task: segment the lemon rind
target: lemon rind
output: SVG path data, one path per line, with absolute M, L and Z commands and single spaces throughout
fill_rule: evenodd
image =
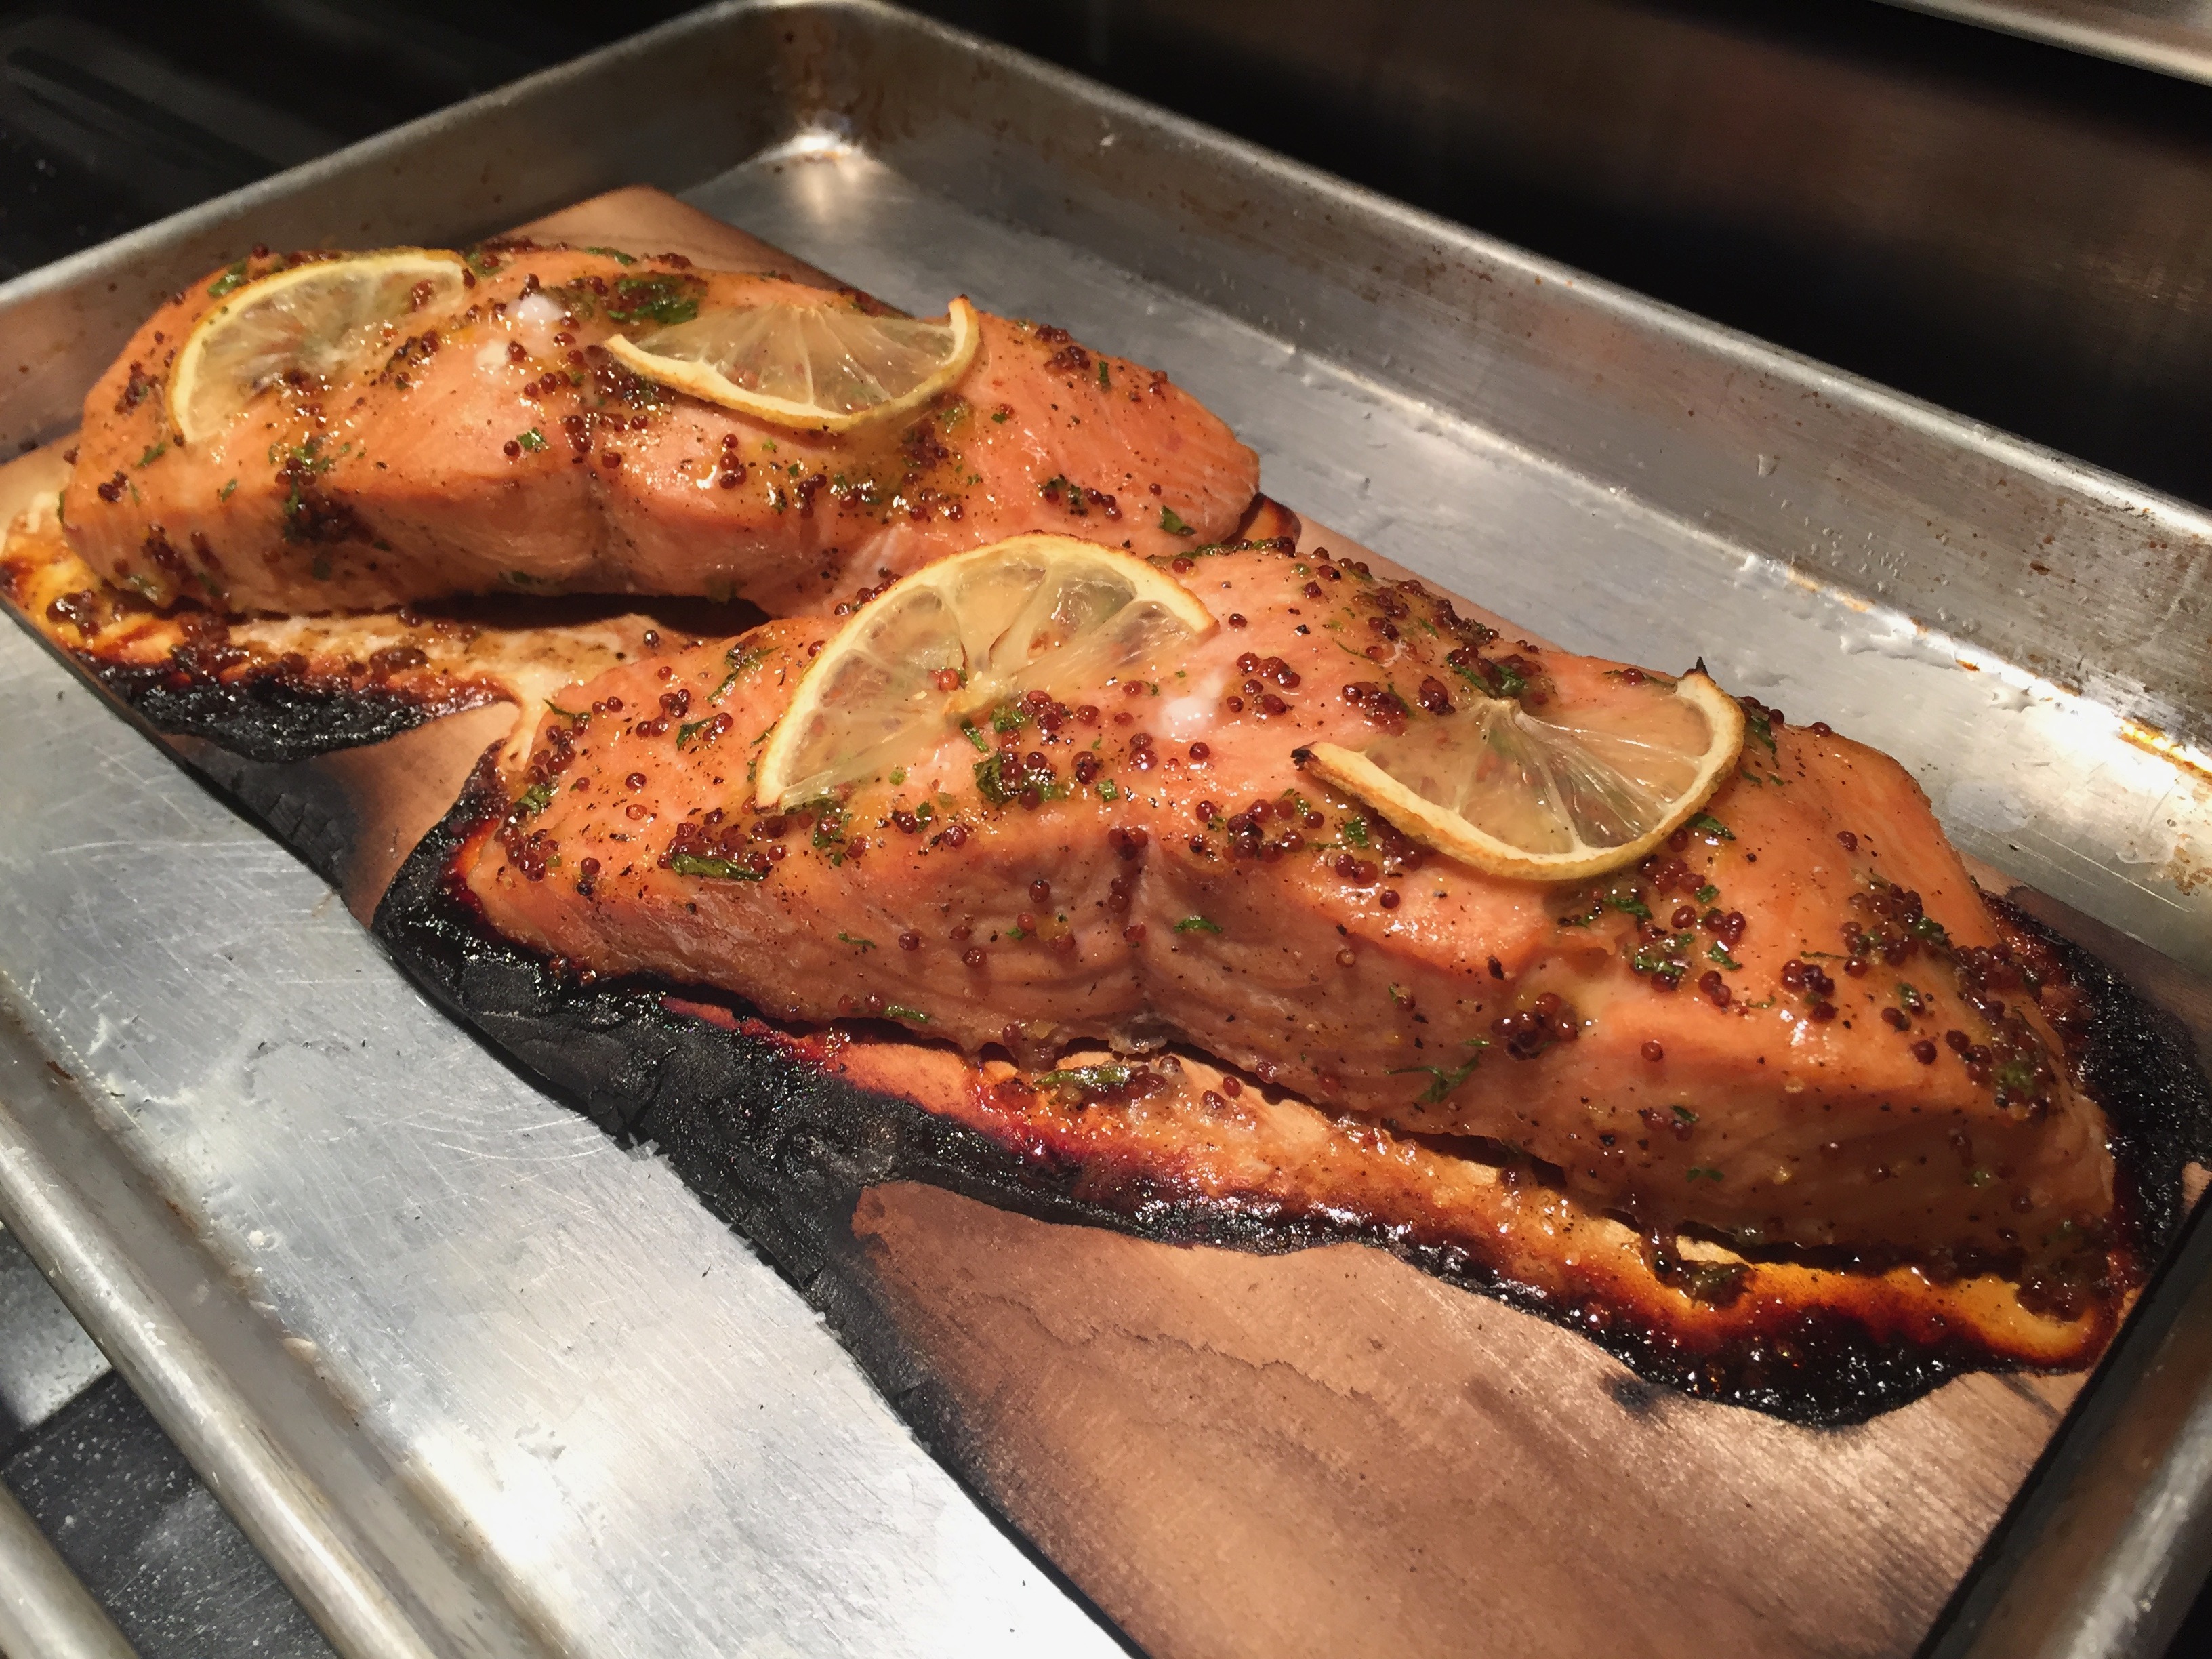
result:
M 467 266 L 460 255 L 451 251 L 414 247 L 398 247 L 336 258 L 319 259 L 271 272 L 241 285 L 203 313 L 195 322 L 178 355 L 170 378 L 167 403 L 171 428 L 187 443 L 198 442 L 228 425 L 246 407 L 243 404 L 216 423 L 194 430 L 187 424 L 186 415 L 198 388 L 206 339 L 225 319 L 275 292 L 313 280 L 326 280 L 333 269 L 410 262 L 453 267 L 465 273 Z
M 842 415 L 826 412 L 811 404 L 747 391 L 706 364 L 654 355 L 624 336 L 611 336 L 604 343 L 608 353 L 635 374 L 690 395 L 789 429 L 837 434 L 895 417 L 921 405 L 958 380 L 966 373 L 980 344 L 981 328 L 974 307 L 963 296 L 956 296 L 948 306 L 948 319 L 954 329 L 954 347 L 943 363 L 908 392 L 866 409 Z
M 1554 854 L 1532 854 L 1488 834 L 1462 817 L 1418 795 L 1357 751 L 1321 742 L 1304 751 L 1306 770 L 1382 814 L 1397 830 L 1431 848 L 1496 877 L 1547 882 L 1587 879 L 1630 866 L 1650 854 L 1703 808 L 1738 761 L 1744 738 L 1745 721 L 1741 707 L 1701 672 L 1693 670 L 1676 681 L 1675 694 L 1693 702 L 1711 723 L 1714 736 L 1695 779 L 1655 827 L 1633 841 L 1616 847 Z
M 1141 558 L 1113 547 L 1053 532 L 1028 532 L 950 556 L 903 576 L 848 619 L 828 641 L 799 678 L 761 755 L 756 775 L 753 805 L 763 811 L 787 808 L 791 753 L 831 668 L 901 592 L 927 586 L 951 595 L 968 573 L 982 562 L 1030 555 L 1053 556 L 1111 567 L 1126 575 L 1137 598 L 1155 599 L 1191 630 L 1193 641 L 1211 635 L 1219 626 L 1211 611 L 1188 588 Z

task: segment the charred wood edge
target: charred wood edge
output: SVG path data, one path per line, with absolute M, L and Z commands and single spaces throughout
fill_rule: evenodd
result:
M 157 737 L 186 737 L 211 742 L 248 761 L 282 764 L 382 741 L 432 720 L 484 701 L 484 696 L 430 697 L 341 679 L 296 674 L 269 663 L 225 679 L 175 660 L 149 665 L 114 662 L 91 650 L 66 644 L 7 594 L 4 607 L 45 647 L 102 688 Z
M 284 763 L 386 740 L 482 698 L 461 702 L 412 696 L 395 690 L 287 674 L 272 665 L 224 679 L 170 665 L 146 665 L 112 663 L 85 653 L 70 653 L 79 666 L 161 733 L 205 739 L 252 762 Z
M 693 1190 L 826 1314 L 878 1385 L 929 1442 L 963 1469 L 987 1468 L 985 1453 L 960 1433 L 956 1407 L 903 1345 L 849 1218 L 866 1187 L 902 1179 L 927 1182 L 1043 1219 L 1103 1226 L 1150 1239 L 1277 1253 L 1335 1241 L 1369 1242 L 1443 1279 L 1546 1317 L 1596 1341 L 1644 1380 L 1813 1426 L 1855 1425 L 1922 1396 L 1954 1375 L 2005 1364 L 1965 1336 L 1929 1346 L 1876 1340 L 1843 1316 L 1820 1313 L 1713 1352 L 1687 1352 L 1618 1314 L 1601 1329 L 1532 1288 L 1493 1277 L 1457 1245 L 1425 1243 L 1382 1224 L 1282 1217 L 1261 1208 L 1133 1188 L 1101 1198 L 1078 1191 L 1079 1169 L 1043 1166 L 906 1100 L 866 1091 L 825 1073 L 763 1029 L 731 1030 L 667 1012 L 665 997 L 684 988 L 637 978 L 581 986 L 550 972 L 543 957 L 494 933 L 448 877 L 467 836 L 507 805 L 497 783 L 481 768 L 458 805 L 409 858 L 374 918 L 374 934 L 430 994 L 510 1060 L 623 1142 L 655 1144 Z M 2082 1061 L 2113 1121 L 2116 1147 L 2153 1250 L 2170 1237 L 2178 1215 L 2180 1164 L 2212 1135 L 2212 1103 L 2181 1037 L 2094 956 L 2052 939 L 2095 1007 Z M 1784 1362 L 1765 1346 L 1774 1340 L 1795 1345 L 1796 1358 Z M 2049 937 L 2047 929 L 2004 906 L 2014 924 Z

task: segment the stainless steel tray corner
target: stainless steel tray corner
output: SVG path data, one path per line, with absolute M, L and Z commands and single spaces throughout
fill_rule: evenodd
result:
M 1963 848 L 2166 957 L 2184 990 L 2212 972 L 2212 683 L 2203 671 L 2212 596 L 2212 524 L 2197 509 L 1433 219 L 884 5 L 817 0 L 711 9 L 0 287 L 0 321 L 20 362 L 0 386 L 0 439 L 52 437 L 153 299 L 251 246 L 463 241 L 619 185 L 653 183 L 868 289 L 927 307 L 955 290 L 1169 368 L 1260 448 L 1270 494 L 1578 650 L 1711 663 L 1725 682 L 1878 743 L 1912 767 Z M 927 1457 L 799 1301 L 652 1159 L 630 1157 L 520 1082 L 422 1002 L 316 879 L 148 745 L 26 635 L 0 629 L 0 698 L 40 713 L 0 732 L 0 987 L 21 1018 L 0 1052 L 0 1209 L 347 1653 L 1110 1650 L 1110 1638 Z M 2199 1226 L 2146 1304 L 1937 1638 L 1947 1652 L 2002 1638 L 2034 1596 L 2041 1652 L 2148 1652 L 2212 1550 L 2200 1463 L 2212 1438 L 2197 1350 L 2211 1245 Z

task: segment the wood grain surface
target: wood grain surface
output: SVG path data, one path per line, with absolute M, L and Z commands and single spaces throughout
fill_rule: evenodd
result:
M 1374 1249 L 1347 1244 L 1266 1258 L 1037 1221 L 934 1188 L 904 1183 L 869 1189 L 850 1218 L 876 1299 L 951 1404 L 950 1461 L 1140 1645 L 1164 1659 L 1235 1655 L 1883 1656 L 1914 1649 L 2058 1423 L 2077 1381 L 1972 1375 L 1862 1427 L 1811 1431 L 1647 1386 L 1592 1344 L 1540 1320 L 1446 1285 Z M 349 906 L 365 916 L 403 855 L 444 811 L 509 715 L 495 708 L 450 718 L 380 745 L 303 763 L 358 807 L 354 861 L 342 874 Z M 522 230 L 829 283 L 830 277 L 659 192 L 632 189 L 586 202 Z M 2038 911 L 2101 950 L 2203 1035 L 2212 1020 L 2208 988 L 2094 924 L 2023 894 Z
M 1911 1650 L 2044 1444 L 2070 1391 L 1977 1374 L 1860 1428 L 1812 1431 L 1654 1388 L 1571 1332 L 1442 1284 L 1376 1250 L 1347 1244 L 1265 1259 L 1038 1222 L 927 1187 L 873 1188 L 854 1216 L 894 1316 L 962 1405 L 962 1460 L 994 1501 L 1150 1651 L 1164 1659 L 1228 1655 L 1875 1656 Z

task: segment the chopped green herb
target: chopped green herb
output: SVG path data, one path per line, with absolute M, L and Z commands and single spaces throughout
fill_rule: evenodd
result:
M 1689 1106 L 1683 1104 L 1674 1104 L 1670 1109 L 1678 1120 L 1686 1124 L 1695 1124 L 1698 1120 L 1698 1115 Z
M 1202 915 L 1191 915 L 1175 922 L 1175 931 L 1180 933 L 1205 933 L 1219 935 L 1224 931 L 1220 925 Z
M 210 297 L 220 299 L 233 292 L 247 282 L 247 262 L 241 258 L 227 268 L 209 288 L 207 291 Z
M 1716 942 L 1708 948 L 1707 959 L 1731 970 L 1741 970 L 1741 963 L 1733 957 L 1723 945 Z
M 1948 948 L 1950 944 L 1947 929 L 1931 917 L 1923 915 L 1915 917 L 1908 925 L 1908 931 L 1917 938 L 1942 948 Z
M 1477 656 L 1465 656 L 1455 651 L 1446 659 L 1450 667 L 1486 696 L 1516 698 L 1528 689 L 1528 678 L 1504 663 Z
M 877 948 L 874 940 L 841 931 L 836 933 L 837 939 L 865 952 Z
M 1694 945 L 1694 935 L 1678 933 L 1671 937 L 1640 945 L 1631 960 L 1633 970 L 1640 974 L 1671 971 L 1680 972 L 1686 965 L 1688 954 Z
M 708 730 L 709 734 L 706 741 L 711 742 L 713 738 L 711 728 L 718 716 L 709 716 L 700 720 L 681 723 L 678 728 L 676 746 L 679 751 L 687 748 L 692 738 L 703 730 Z
M 1097 377 L 1099 386 L 1105 389 L 1110 389 L 1111 384 L 1108 362 L 1102 357 L 1097 362 Z
M 218 501 L 227 501 L 238 487 L 239 480 L 234 477 L 218 489 Z
M 1364 817 L 1355 816 L 1341 820 L 1340 826 L 1340 835 L 1346 844 L 1364 849 L 1369 848 L 1370 841 L 1368 826 Z
M 569 710 L 556 704 L 549 699 L 545 699 L 543 705 L 551 712 L 572 721 L 581 721 L 587 716 L 583 713 Z
M 1474 1073 L 1479 1066 L 1481 1050 L 1489 1046 L 1484 1039 L 1466 1040 L 1463 1045 L 1477 1051 L 1462 1066 L 1453 1069 L 1438 1066 L 1422 1066 L 1393 1069 L 1391 1075 L 1427 1074 L 1432 1081 L 1417 1099 L 1421 1103 L 1440 1103 Z
M 672 854 L 669 863 L 670 871 L 678 875 L 744 881 L 759 881 L 765 878 L 766 869 L 751 869 L 732 860 L 682 853 Z
M 902 767 L 892 769 L 888 779 L 894 787 L 904 785 L 907 776 L 907 770 Z
M 555 787 L 550 783 L 542 781 L 532 785 L 526 790 L 517 800 L 516 810 L 520 816 L 527 817 L 534 816 L 542 811 L 549 805 L 555 793 Z
M 887 1004 L 884 1011 L 886 1017 L 911 1023 L 924 1024 L 932 1023 L 932 1017 L 927 1013 L 897 1004 Z
M 138 468 L 143 469 L 151 465 L 166 453 L 167 447 L 167 441 L 156 441 L 144 451 L 137 465 Z
M 519 434 L 515 441 L 523 451 L 533 453 L 546 448 L 546 441 L 538 428 L 532 428 Z
M 616 281 L 616 297 L 605 308 L 611 321 L 626 325 L 648 321 L 665 328 L 696 318 L 705 284 L 701 279 L 676 275 L 659 274 L 643 276 L 622 276 Z
M 1702 1178 L 1717 1183 L 1723 1180 L 1723 1173 L 1715 1168 L 1692 1167 L 1686 1171 L 1686 1179 L 1693 1182 Z
M 707 699 L 709 703 L 719 702 L 737 681 L 764 659 L 764 653 L 751 646 L 738 645 L 731 647 L 726 656 L 726 661 L 729 665 L 726 677 Z
M 1194 528 L 1188 524 L 1171 508 L 1164 505 L 1161 511 L 1158 528 L 1169 533 L 1182 536 L 1195 535 Z
M 1034 769 L 1015 752 L 1000 750 L 989 754 L 973 769 L 978 791 L 993 805 L 1002 806 L 1033 790 L 1042 799 L 1059 799 L 1066 790 L 1054 778 L 1048 765 Z
M 990 418 L 995 423 L 1003 423 L 1010 419 L 1012 412 L 1010 409 L 1002 407 L 993 413 Z
M 1099 781 L 1096 786 L 1096 793 L 1102 800 L 1110 803 L 1120 798 L 1120 793 L 1115 781 L 1109 779 Z
M 972 722 L 963 720 L 960 728 L 976 751 L 988 753 L 990 749 L 989 742 Z
M 1027 721 L 1026 713 L 1018 703 L 1009 701 L 998 705 L 991 711 L 991 725 L 994 731 L 1003 733 L 1019 730 Z
M 1698 902 L 1710 903 L 1719 896 L 1719 889 L 1710 883 L 1699 887 L 1695 896 Z
M 1776 745 L 1769 711 L 1761 707 L 1753 706 L 1745 709 L 1747 728 L 1751 735 L 1764 744 L 1771 754 L 1776 753 Z
M 1651 920 L 1651 911 L 1632 888 L 1624 890 L 1616 888 L 1601 896 L 1604 907 L 1646 921 Z
M 586 247 L 583 251 L 588 253 L 612 258 L 620 264 L 626 267 L 637 262 L 635 258 L 625 252 L 611 247 L 592 246 Z
M 1732 831 L 1717 817 L 1709 813 L 1700 812 L 1689 820 L 1689 826 L 1723 841 L 1735 840 Z

